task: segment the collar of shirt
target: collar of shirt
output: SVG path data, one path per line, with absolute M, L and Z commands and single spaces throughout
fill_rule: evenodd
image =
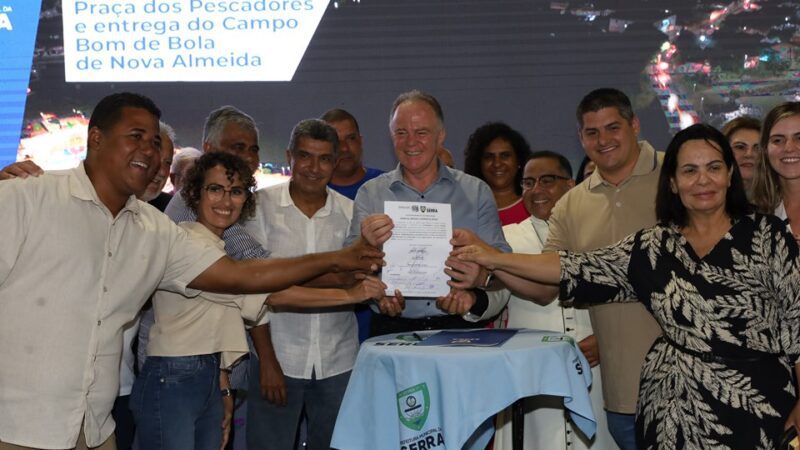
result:
M 530 216 L 530 222 L 535 233 L 543 246 L 547 240 L 549 233 L 549 223 L 534 216 Z
M 777 217 L 786 221 L 788 218 L 784 203 L 782 200 L 775 209 L 773 214 Z
M 446 166 L 437 161 L 437 169 L 438 171 L 437 178 L 424 192 L 420 193 L 423 194 L 431 190 L 436 185 L 444 182 L 451 183 L 455 182 L 454 176 L 451 170 Z M 391 177 L 390 184 L 390 189 L 395 190 L 398 186 L 403 186 L 416 192 L 419 192 L 406 182 L 403 177 L 403 167 L 398 163 L 396 170 L 392 171 L 389 176 Z
M 324 206 L 315 212 L 314 217 L 325 217 L 330 215 L 333 209 L 333 190 L 326 186 L 326 201 Z M 296 207 L 290 193 L 290 182 L 282 183 L 280 191 L 280 201 L 279 205 L 284 208 L 289 207 Z
M 640 152 L 636 164 L 633 169 L 631 176 L 624 180 L 620 185 L 627 183 L 631 178 L 648 174 L 654 171 L 658 165 L 658 155 L 654 148 L 646 141 L 638 141 Z M 604 185 L 611 185 L 601 175 L 596 169 L 589 177 L 587 187 L 589 190 L 593 190 L 599 186 Z
M 82 162 L 73 170 L 69 180 L 70 194 L 79 199 L 92 202 L 105 209 L 108 210 L 107 206 L 100 200 L 94 187 L 85 170 L 84 162 Z M 139 202 L 135 196 L 131 195 L 123 208 L 117 216 L 118 218 L 124 211 L 130 211 L 134 216 L 138 218 L 140 211 L 140 207 Z

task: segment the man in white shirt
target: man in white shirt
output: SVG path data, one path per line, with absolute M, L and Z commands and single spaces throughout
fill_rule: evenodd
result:
M 285 396 L 271 399 L 255 397 L 248 400 L 248 423 L 247 440 L 249 449 L 294 450 L 298 426 L 303 410 L 308 420 L 308 449 L 328 449 L 338 411 L 358 349 L 357 326 L 352 306 L 313 310 L 272 309 L 270 313 L 272 343 L 285 378 Z M 275 257 L 288 257 L 342 248 L 350 226 L 353 201 L 327 187 L 336 162 L 338 139 L 336 130 L 321 120 L 310 119 L 299 122 L 293 129 L 287 154 L 292 175 L 289 182 L 259 190 L 256 217 L 247 226 L 249 232 Z M 349 281 L 336 276 L 315 280 L 314 286 L 337 285 Z M 258 365 L 251 364 L 251 379 L 258 379 Z
M 231 293 L 262 293 L 284 289 L 330 271 L 374 269 L 380 252 L 360 247 L 290 259 L 233 261 L 221 250 L 191 237 L 157 210 L 137 200 L 160 169 L 159 110 L 150 99 L 136 94 L 122 93 L 107 96 L 96 105 L 89 123 L 86 160 L 74 169 L 0 182 L 0 204 L 4 205 L 0 225 L 6 236 L 0 243 L 0 358 L 8 364 L 0 364 L 0 449 L 36 448 L 41 449 L 115 449 L 111 408 L 119 390 L 119 371 L 123 326 L 133 319 L 156 287 L 193 296 L 200 290 Z
M 546 450 L 557 449 L 568 450 L 591 449 L 596 450 L 617 449 L 605 425 L 597 344 L 593 334 L 588 310 L 575 308 L 570 304 L 555 302 L 543 307 L 513 290 L 508 305 L 509 318 L 508 328 L 530 328 L 548 330 L 567 334 L 575 340 L 592 367 L 593 383 L 591 389 L 592 405 L 598 422 L 597 435 L 590 440 L 580 433 L 565 414 L 562 398 L 539 396 L 525 400 L 525 448 Z M 518 224 L 511 224 L 503 227 L 505 237 L 515 253 L 540 254 L 549 233 L 548 220 L 557 201 L 575 185 L 569 161 L 561 154 L 548 151 L 534 152 L 524 166 L 522 182 L 524 205 L 531 214 L 530 218 Z M 504 412 L 498 416 L 495 448 L 499 450 L 512 449 L 511 438 L 510 413 Z

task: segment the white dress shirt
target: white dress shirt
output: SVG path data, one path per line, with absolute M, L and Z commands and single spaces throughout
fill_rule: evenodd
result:
M 0 441 L 28 447 L 47 449 L 73 448 L 76 444 L 82 423 L 88 446 L 95 447 L 107 440 L 115 428 L 110 412 L 118 393 L 123 326 L 133 320 L 151 293 L 158 288 L 194 295 L 186 285 L 225 254 L 218 248 L 192 239 L 159 211 L 131 196 L 115 218 L 98 197 L 82 164 L 74 169 L 47 173 L 41 176 L 0 182 L 0 229 L 5 234 L 0 241 L 0 361 Z
M 547 450 L 579 450 L 583 449 L 602 450 L 618 449 L 608 431 L 603 407 L 600 366 L 595 366 L 592 370 L 592 385 L 590 391 L 592 406 L 597 422 L 597 433 L 591 441 L 587 440 L 567 418 L 563 406 L 563 399 L 556 397 L 538 396 L 526 400 L 526 413 L 524 423 L 526 449 Z M 528 300 L 518 297 L 512 293 L 511 298 L 508 303 L 508 328 L 529 328 L 559 332 L 571 337 L 577 342 L 593 334 L 588 311 L 555 301 L 544 307 Z M 515 253 L 540 254 L 549 232 L 548 222 L 532 217 L 518 224 L 511 224 L 503 227 L 504 236 Z M 512 446 L 510 416 L 507 409 L 498 416 L 498 429 L 495 439 L 495 450 L 510 450 Z
M 312 371 L 318 380 L 341 374 L 352 369 L 358 349 L 357 326 L 352 306 L 304 310 L 270 309 L 271 336 L 277 358 L 285 375 L 293 378 L 312 379 Z M 292 257 L 306 254 L 338 250 L 342 248 L 350 226 L 353 202 L 328 187 L 326 204 L 309 219 L 294 203 L 289 192 L 289 182 L 261 189 L 257 193 L 256 217 L 246 225 L 249 232 L 275 257 Z
M 120 379 L 119 396 L 126 396 L 130 395 L 136 377 L 134 367 L 136 363 L 136 356 L 133 351 L 133 343 L 138 334 L 140 321 L 140 316 L 137 316 L 133 321 L 128 323 L 123 329 L 123 344 L 120 368 Z

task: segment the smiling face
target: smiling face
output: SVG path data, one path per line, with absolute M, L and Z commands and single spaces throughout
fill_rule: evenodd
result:
M 516 157 L 516 154 L 510 142 L 503 138 L 499 137 L 490 142 L 488 146 L 483 151 L 481 159 L 481 171 L 484 178 L 488 185 L 494 190 L 513 188 L 519 164 Z
M 330 181 L 334 169 L 335 161 L 333 145 L 329 141 L 318 140 L 308 137 L 300 137 L 294 151 L 287 151 L 287 156 L 292 173 L 291 180 L 291 188 L 293 192 L 299 192 L 314 196 L 326 193 L 326 186 Z
M 165 132 L 161 132 L 161 142 L 160 153 L 161 165 L 156 175 L 146 189 L 144 193 L 140 198 L 143 201 L 148 202 L 156 198 L 160 194 L 164 187 L 168 178 L 174 155 L 174 143 Z
M 760 149 L 759 140 L 760 134 L 757 130 L 745 128 L 741 128 L 732 134 L 729 139 L 738 168 L 742 179 L 746 185 L 750 186 L 755 174 L 755 167 Z
M 241 181 L 238 174 L 230 173 L 221 165 L 217 165 L 206 171 L 202 190 L 197 210 L 197 220 L 218 236 L 221 236 L 225 229 L 236 223 L 241 215 L 243 204 L 247 197 L 247 190 Z
M 556 203 L 566 192 L 574 186 L 574 180 L 557 178 L 550 182 L 548 175 L 554 175 L 569 178 L 569 174 L 565 172 L 556 159 L 549 157 L 542 157 L 529 160 L 524 167 L 523 180 L 531 178 L 538 180 L 532 188 L 523 188 L 522 196 L 526 209 L 535 217 L 542 220 L 548 220 Z M 541 179 L 544 175 L 546 183 Z
M 770 165 L 780 177 L 782 183 L 792 180 L 796 180 L 800 179 L 800 114 L 796 114 L 777 121 L 770 131 L 767 140 L 767 155 Z
M 105 202 L 110 201 L 115 205 L 105 204 L 112 210 L 125 202 L 130 195 L 141 196 L 160 168 L 160 142 L 158 118 L 145 109 L 125 106 L 121 111 L 120 118 L 115 124 L 104 131 L 96 127 L 91 128 L 88 133 L 89 156 L 87 156 L 87 173 L 92 181 L 101 200 Z
M 581 143 L 587 155 L 595 164 L 599 172 L 609 182 L 618 183 L 624 180 L 631 172 L 637 161 L 639 150 L 637 139 L 639 132 L 639 120 L 634 116 L 630 122 L 621 115 L 616 107 L 606 107 L 596 111 L 583 114 L 583 125 L 579 133 Z
M 720 148 L 704 140 L 694 139 L 685 142 L 678 151 L 676 172 L 671 180 L 671 186 L 673 193 L 677 193 L 682 203 L 686 208 L 689 217 L 696 214 L 708 214 L 725 210 L 727 191 L 731 183 L 732 172 L 726 165 Z
M 390 121 L 390 130 L 396 156 L 406 176 L 410 175 L 415 178 L 433 178 L 437 173 L 437 151 L 443 144 L 445 136 L 445 131 L 442 124 L 436 115 L 432 107 L 423 101 L 413 100 L 401 103 L 394 112 Z

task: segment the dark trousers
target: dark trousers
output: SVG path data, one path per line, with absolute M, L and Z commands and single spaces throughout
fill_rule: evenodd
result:
M 135 425 L 132 413 L 129 408 L 129 401 L 130 395 L 116 397 L 112 411 L 112 416 L 116 424 L 115 431 L 116 442 L 118 450 L 130 450 L 133 442 L 135 431 Z

